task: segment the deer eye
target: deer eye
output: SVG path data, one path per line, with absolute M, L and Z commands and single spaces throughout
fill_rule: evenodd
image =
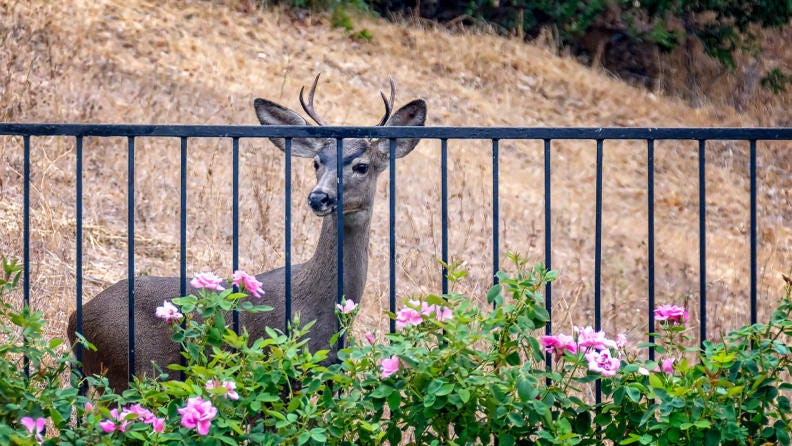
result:
M 318 160 L 314 159 L 313 164 L 315 170 L 318 170 L 320 166 Z
M 368 164 L 364 163 L 359 163 L 352 167 L 354 172 L 359 174 L 363 174 L 367 173 L 369 166 Z

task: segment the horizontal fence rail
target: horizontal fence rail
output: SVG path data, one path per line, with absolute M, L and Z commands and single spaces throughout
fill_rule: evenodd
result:
M 603 143 L 607 140 L 642 140 L 646 142 L 647 240 L 648 297 L 647 316 L 648 333 L 654 331 L 655 280 L 654 143 L 658 140 L 698 140 L 699 255 L 700 293 L 699 303 L 701 343 L 706 339 L 706 279 L 706 142 L 714 140 L 743 141 L 749 143 L 750 214 L 750 322 L 757 323 L 757 218 L 756 141 L 792 140 L 792 128 L 508 128 L 486 127 L 363 127 L 255 126 L 37 124 L 0 123 L 0 135 L 17 135 L 23 138 L 24 162 L 23 246 L 24 280 L 23 288 L 24 304 L 29 304 L 30 284 L 30 159 L 31 136 L 69 136 L 75 138 L 76 156 L 76 213 L 77 331 L 82 333 L 82 202 L 83 142 L 85 137 L 126 137 L 128 166 L 127 191 L 128 220 L 127 229 L 129 283 L 134 283 L 135 139 L 141 137 L 180 138 L 180 235 L 179 239 L 180 287 L 183 296 L 186 292 L 186 261 L 187 159 L 189 138 L 209 138 L 230 139 L 233 177 L 232 195 L 233 208 L 232 263 L 235 271 L 239 265 L 239 139 L 244 138 L 284 138 L 285 158 L 284 184 L 285 194 L 285 276 L 286 280 L 284 310 L 287 330 L 292 316 L 291 159 L 293 138 L 327 138 L 336 140 L 337 165 L 342 165 L 343 140 L 354 138 L 384 138 L 390 141 L 389 206 L 389 311 L 396 311 L 396 171 L 394 162 L 397 137 L 440 140 L 441 224 L 441 260 L 448 264 L 448 140 L 491 140 L 492 163 L 492 281 L 496 283 L 500 257 L 499 196 L 499 143 L 504 140 L 536 140 L 544 142 L 544 263 L 549 270 L 552 266 L 551 220 L 551 157 L 553 140 L 590 140 L 596 144 L 594 284 L 594 328 L 601 328 L 601 300 Z M 338 298 L 339 303 L 343 292 L 343 212 L 337 212 Z M 134 368 L 134 287 L 129 286 L 129 375 L 131 379 Z M 338 209 L 343 209 L 343 176 L 340 168 L 337 174 Z M 552 287 L 548 284 L 545 290 L 546 309 L 550 313 L 552 305 Z M 447 269 L 442 267 L 442 293 L 448 293 Z M 239 331 L 239 319 L 234 314 L 233 328 Z M 547 323 L 545 334 L 552 334 L 552 321 Z M 81 360 L 82 350 L 77 348 L 77 359 Z M 602 397 L 597 383 L 597 402 Z M 395 326 L 391 319 L 389 327 L 394 332 Z M 649 350 L 650 359 L 654 359 L 654 350 Z
M 409 138 L 432 139 L 521 139 L 550 140 L 570 139 L 593 140 L 745 140 L 792 140 L 792 128 L 571 128 L 549 128 L 487 127 L 363 127 L 341 126 L 240 126 L 218 125 L 178 125 L 50 124 L 0 123 L 0 135 L 131 137 L 177 137 L 240 138 L 283 137 L 328 138 Z

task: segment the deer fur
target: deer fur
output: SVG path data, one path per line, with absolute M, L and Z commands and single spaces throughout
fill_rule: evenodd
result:
M 321 232 L 314 254 L 307 262 L 292 266 L 292 307 L 303 322 L 315 320 L 308 345 L 311 350 L 331 349 L 327 362 L 336 361 L 336 349 L 328 341 L 338 327 L 334 309 L 337 298 L 336 140 L 330 139 L 293 138 L 291 155 L 313 159 L 317 182 L 308 197 L 308 202 L 314 213 L 322 218 Z M 343 149 L 343 226 L 343 289 L 345 297 L 359 303 L 366 285 L 370 228 L 377 178 L 388 166 L 389 140 L 345 139 Z M 128 280 L 122 280 L 101 292 L 83 306 L 83 336 L 97 348 L 96 352 L 85 349 L 83 359 L 84 372 L 88 375 L 105 373 L 112 388 L 119 392 L 128 387 Z M 179 346 L 171 341 L 172 333 L 166 322 L 155 317 L 155 309 L 165 301 L 180 296 L 180 277 L 139 277 L 134 279 L 135 313 L 135 374 L 139 376 L 153 371 L 152 362 L 164 370 L 167 365 L 180 362 Z M 259 303 L 274 306 L 274 311 L 254 314 L 239 313 L 240 324 L 250 332 L 252 339 L 263 336 L 265 327 L 281 328 L 285 326 L 284 304 L 285 276 L 284 267 L 256 275 L 266 293 Z M 386 112 L 379 125 L 392 126 L 423 126 L 426 118 L 426 103 L 420 99 L 410 102 L 391 115 L 395 88 L 391 80 L 391 102 L 382 94 Z M 273 102 L 258 98 L 253 103 L 256 114 L 262 125 L 310 125 L 299 114 Z M 300 101 L 308 115 L 320 125 L 326 124 L 313 109 L 313 98 L 318 79 L 317 75 L 306 104 L 300 90 Z M 408 155 L 419 141 L 415 139 L 398 139 L 395 153 L 397 158 Z M 70 340 L 75 346 L 76 312 L 69 317 L 68 334 Z M 272 144 L 284 151 L 284 140 L 272 138 Z M 195 293 L 194 289 L 188 285 L 187 294 Z

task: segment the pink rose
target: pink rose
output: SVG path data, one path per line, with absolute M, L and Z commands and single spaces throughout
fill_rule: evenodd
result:
M 357 307 L 357 303 L 356 305 L 352 300 L 348 299 L 344 299 L 341 304 L 336 304 L 336 307 L 340 313 L 344 314 L 348 314 L 353 312 Z
M 400 366 L 400 360 L 398 356 L 394 355 L 389 358 L 386 358 L 381 361 L 381 367 L 380 365 L 381 373 L 381 378 L 385 379 L 389 377 L 398 371 Z
M 658 321 L 667 321 L 673 325 L 687 322 L 689 318 L 689 315 L 685 308 L 680 306 L 663 304 L 657 307 L 654 311 L 655 319 Z
M 34 434 L 36 440 L 39 444 L 43 443 L 43 438 L 41 434 L 44 429 L 46 425 L 46 418 L 38 418 L 34 419 L 30 417 L 23 417 L 20 421 L 23 426 L 27 429 L 29 433 Z
M 167 301 L 164 301 L 163 306 L 157 307 L 155 313 L 158 318 L 164 319 L 168 323 L 172 323 L 181 320 L 184 316 L 175 305 Z
M 376 342 L 374 337 L 371 332 L 368 332 L 364 334 L 366 340 L 372 345 L 376 344 L 374 343 Z
M 164 431 L 165 427 L 164 422 L 164 418 L 157 418 L 155 417 L 150 423 L 154 432 L 160 433 Z
M 453 319 L 453 314 L 450 308 L 443 306 L 436 306 L 435 315 L 436 319 L 440 322 L 444 322 Z
M 188 398 L 186 407 L 177 409 L 182 416 L 181 425 L 189 429 L 196 429 L 200 435 L 207 435 L 211 426 L 211 420 L 215 418 L 217 414 L 217 409 L 213 407 L 211 401 L 206 401 L 199 397 Z
M 572 337 L 564 334 L 558 334 L 560 335 L 553 336 L 545 335 L 540 338 L 540 342 L 549 354 L 554 352 L 558 355 L 562 355 L 565 350 L 574 353 L 577 351 L 577 345 Z
M 111 433 L 115 431 L 116 429 L 116 424 L 112 421 L 108 419 L 99 422 L 98 424 L 101 429 L 106 433 Z
M 225 393 L 223 393 L 223 396 L 231 400 L 238 400 L 240 395 L 235 391 L 236 387 L 236 383 L 233 381 L 225 381 L 221 382 L 215 378 L 206 382 L 205 387 L 208 391 L 214 389 L 218 387 L 222 387 L 225 389 Z
M 669 357 L 671 358 L 664 359 L 661 364 L 660 368 L 662 372 L 669 374 L 673 374 L 674 372 L 674 367 L 675 357 Z
M 606 377 L 614 376 L 620 367 L 620 360 L 616 358 L 611 357 L 609 350 L 596 351 L 592 350 L 585 354 L 585 357 L 588 362 L 588 366 L 590 371 L 601 374 Z
M 420 313 L 416 310 L 412 308 L 406 307 L 397 312 L 396 325 L 395 323 L 397 329 L 401 329 L 407 326 L 412 325 L 418 325 L 422 323 L 423 319 Z
M 574 327 L 574 330 L 578 333 L 577 342 L 578 346 L 600 350 L 613 348 L 617 348 L 617 342 L 610 339 L 608 339 L 603 331 L 599 331 L 595 332 L 593 328 L 589 326 L 582 328 L 578 327 Z
M 190 285 L 194 288 L 199 289 L 206 289 L 218 291 L 222 291 L 225 289 L 222 285 L 223 279 L 211 272 L 206 272 L 202 273 L 196 274 L 194 278 L 190 281 Z
M 256 279 L 255 277 L 248 274 L 243 271 L 239 270 L 233 273 L 233 277 L 232 284 L 246 291 L 256 298 L 260 298 L 264 295 L 263 284 Z

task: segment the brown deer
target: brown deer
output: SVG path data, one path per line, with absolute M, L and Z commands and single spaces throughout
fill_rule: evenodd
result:
M 303 322 L 316 320 L 308 344 L 311 350 L 332 348 L 327 361 L 336 361 L 335 347 L 329 345 L 329 339 L 338 327 L 334 307 L 337 297 L 337 168 L 343 169 L 343 292 L 347 298 L 359 303 L 367 279 L 368 251 L 371 217 L 378 176 L 389 166 L 389 140 L 347 138 L 343 142 L 342 166 L 337 166 L 336 141 L 332 139 L 293 138 L 291 155 L 313 159 L 317 181 L 307 200 L 312 212 L 323 219 L 319 239 L 313 256 L 307 262 L 292 266 L 292 307 Z M 103 291 L 83 306 L 83 336 L 98 349 L 84 352 L 83 364 L 86 375 L 106 372 L 111 387 L 118 391 L 128 387 L 128 280 L 122 280 Z M 137 277 L 134 282 L 135 306 L 135 374 L 139 376 L 152 369 L 152 361 L 164 369 L 166 365 L 180 362 L 179 346 L 171 341 L 171 331 L 164 321 L 155 317 L 155 309 L 165 301 L 180 296 L 180 277 Z M 247 328 L 253 340 L 263 335 L 265 326 L 280 328 L 285 326 L 284 304 L 285 274 L 283 267 L 256 276 L 266 290 L 263 303 L 276 307 L 274 311 L 254 314 L 240 313 L 240 325 Z M 395 87 L 392 80 L 390 100 L 381 92 L 386 112 L 377 126 L 423 126 L 426 118 L 426 103 L 420 99 L 414 100 L 392 114 Z M 252 103 L 261 125 L 310 125 L 298 113 L 268 100 L 258 98 Z M 306 102 L 300 89 L 300 103 L 307 114 L 319 125 L 327 124 L 314 110 L 313 101 L 319 75 L 314 81 Z M 395 155 L 398 159 L 411 152 L 418 143 L 418 139 L 400 139 L 396 141 Z M 69 318 L 68 335 L 74 346 L 77 316 L 73 312 Z M 271 138 L 271 143 L 285 151 L 284 139 Z M 188 285 L 187 294 L 194 293 L 193 289 Z

